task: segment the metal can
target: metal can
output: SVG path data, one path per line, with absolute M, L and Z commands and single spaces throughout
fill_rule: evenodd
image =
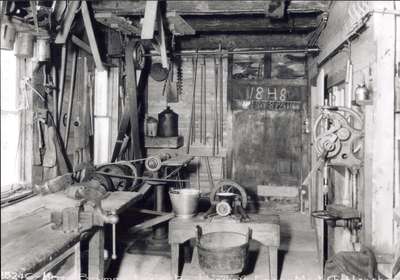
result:
M 177 114 L 167 106 L 167 108 L 158 115 L 158 136 L 165 137 L 174 137 L 178 136 L 178 123 L 179 115 Z

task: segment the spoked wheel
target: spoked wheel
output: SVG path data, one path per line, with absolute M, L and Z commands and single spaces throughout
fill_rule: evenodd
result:
M 115 163 L 103 165 L 98 167 L 97 170 L 106 173 L 118 175 L 128 176 L 132 176 L 137 177 L 137 171 L 135 167 L 135 166 L 128 162 L 117 162 L 119 163 Z M 115 177 L 109 176 L 112 182 L 114 189 L 117 190 L 124 191 L 129 190 L 134 186 L 136 185 L 137 181 L 137 179 L 133 179 L 129 178 L 129 179 Z
M 245 190 L 242 186 L 235 182 L 231 180 L 227 180 L 225 179 L 217 182 L 216 186 L 211 190 L 210 197 L 211 203 L 215 203 L 219 201 L 218 199 L 218 195 L 225 194 L 227 195 L 234 194 L 238 196 L 244 209 L 247 207 L 248 200 L 247 195 Z

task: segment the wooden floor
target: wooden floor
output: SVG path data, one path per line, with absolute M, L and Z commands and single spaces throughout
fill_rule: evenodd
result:
M 279 253 L 279 268 L 278 272 L 281 280 L 298 279 L 318 279 L 320 275 L 319 265 L 318 264 L 314 230 L 311 229 L 308 217 L 299 213 L 293 213 L 289 214 L 280 214 L 281 222 L 281 245 Z M 171 279 L 170 272 L 170 259 L 167 257 L 135 255 L 125 254 L 119 266 L 118 271 L 114 271 L 115 276 L 120 280 Z M 261 273 L 263 268 L 262 264 L 266 262 L 261 258 L 262 254 L 256 254 L 259 247 L 257 243 L 252 243 L 250 248 L 255 265 L 249 274 L 244 279 L 255 280 L 267 279 L 265 273 Z M 183 270 L 182 279 L 207 279 L 197 265 L 186 263 Z

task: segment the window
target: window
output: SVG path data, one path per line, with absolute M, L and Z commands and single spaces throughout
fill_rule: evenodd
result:
M 19 151 L 23 144 L 22 138 L 20 132 L 21 124 L 21 120 L 17 87 L 17 60 L 12 51 L 5 50 L 1 50 L 0 56 L 1 60 L 1 187 L 2 191 L 8 189 L 11 184 L 17 183 L 21 180 L 20 176 L 21 166 L 20 155 Z

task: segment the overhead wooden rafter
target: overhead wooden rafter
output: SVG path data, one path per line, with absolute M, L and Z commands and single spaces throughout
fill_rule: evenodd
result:
M 100 71 L 104 71 L 105 69 L 103 62 L 102 62 L 97 43 L 88 6 L 86 1 L 73 1 L 68 5 L 68 10 L 65 16 L 63 21 L 64 23 L 62 29 L 58 33 L 55 40 L 55 44 L 65 44 L 70 33 L 71 26 L 75 18 L 76 12 L 80 3 L 82 17 L 83 19 L 84 25 L 89 41 L 90 48 L 96 65 L 96 68 Z
M 139 27 L 133 24 L 128 20 L 123 17 L 117 16 L 110 12 L 107 12 L 103 13 L 96 13 L 95 15 L 95 19 L 99 22 L 111 28 L 124 34 L 140 34 L 141 32 L 141 27 Z
M 156 50 L 160 53 L 161 57 L 161 62 L 163 67 L 168 69 L 169 65 L 168 64 L 167 52 L 166 47 L 166 39 L 163 21 L 163 17 L 159 9 L 158 1 L 146 1 L 146 7 L 142 25 L 141 38 L 143 40 L 153 40 L 153 45 Z M 158 35 L 155 34 L 156 28 L 158 29 Z
M 186 21 L 175 11 L 171 12 L 167 12 L 166 16 L 169 30 L 176 36 L 193 35 L 197 32 L 193 29 L 191 25 Z
M 228 33 L 237 32 L 309 32 L 315 30 L 318 26 L 319 21 L 318 21 L 317 17 L 308 15 L 301 15 L 291 16 L 283 20 L 281 19 L 277 20 L 265 17 L 262 15 L 244 15 L 239 17 L 233 16 L 220 16 L 216 17 L 210 16 L 184 16 L 185 21 L 197 32 L 230 32 Z
M 174 11 L 181 15 L 228 15 L 261 14 L 273 17 L 277 17 L 277 9 L 269 9 L 270 6 L 276 6 L 277 1 L 273 0 L 267 1 L 254 0 L 250 1 L 226 1 L 182 1 L 177 0 L 173 1 L 167 1 L 166 12 L 170 12 Z M 118 15 L 143 15 L 145 10 L 146 1 L 97 1 L 93 3 L 93 8 L 98 12 L 112 12 Z M 331 1 L 290 1 L 286 9 L 286 13 L 319 13 L 327 11 Z

